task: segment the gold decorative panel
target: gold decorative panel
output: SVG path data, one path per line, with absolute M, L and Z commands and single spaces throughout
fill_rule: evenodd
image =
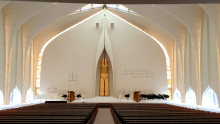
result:
M 105 57 L 101 62 L 100 75 L 100 96 L 109 96 L 109 69 L 108 62 Z

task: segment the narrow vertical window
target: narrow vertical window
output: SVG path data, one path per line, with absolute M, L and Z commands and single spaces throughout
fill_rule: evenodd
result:
M 181 94 L 179 90 L 178 89 L 177 87 L 174 93 L 174 101 L 179 102 L 177 103 L 181 103 Z
M 25 101 L 27 103 L 31 103 L 33 100 L 33 92 L 31 88 L 30 87 L 27 91 Z
M 0 89 L 0 107 L 4 105 L 4 99 L 2 91 Z
M 186 104 L 195 105 L 196 105 L 196 95 L 194 91 L 193 91 L 190 87 L 188 91 L 187 91 L 185 100 Z
M 208 87 L 203 94 L 202 101 L 202 105 L 206 107 L 217 107 L 215 108 L 219 107 L 218 100 L 218 98 L 216 94 L 212 89 L 212 87 L 211 89 L 208 85 Z
M 18 88 L 16 87 L 12 92 L 10 96 L 10 104 L 14 104 L 12 105 L 17 104 L 21 104 L 21 94 Z

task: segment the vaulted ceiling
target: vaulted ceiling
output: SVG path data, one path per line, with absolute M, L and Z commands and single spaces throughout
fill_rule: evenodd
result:
M 198 2 L 202 4 L 121 4 L 124 6 L 135 12 L 123 11 L 119 9 L 107 8 L 110 11 L 121 17 L 145 31 L 163 43 L 166 48 L 172 46 L 175 42 L 181 52 L 185 40 L 185 36 L 186 30 L 189 31 L 195 43 L 200 42 L 201 34 L 201 29 L 203 17 L 203 13 L 206 12 L 210 17 L 213 21 L 216 26 L 217 33 L 219 34 L 220 25 L 219 24 L 220 20 L 219 11 L 220 5 L 215 1 L 209 1 L 215 4 L 205 4 Z M 46 2 L 18 1 L 0 1 L 0 8 L 3 10 L 5 18 L 5 32 L 6 40 L 9 44 L 13 42 L 13 38 L 20 27 L 22 28 L 23 40 L 24 46 L 27 51 L 28 47 L 33 40 L 37 43 L 39 41 L 44 41 L 44 43 L 57 34 L 62 31 L 71 26 L 104 8 L 101 7 L 95 8 L 77 12 L 75 11 L 87 5 L 87 3 L 68 3 L 59 3 L 59 1 L 54 0 L 54 2 Z
M 99 3 L 104 4 L 183 4 L 184 2 L 184 4 L 188 3 L 186 4 L 201 3 L 219 3 L 219 0 L 9 0 L 12 1 L 29 1 L 46 2 L 55 2 L 72 3 L 91 3 L 95 4 Z

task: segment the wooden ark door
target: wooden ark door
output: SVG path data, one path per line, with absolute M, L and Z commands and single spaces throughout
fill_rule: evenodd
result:
M 99 92 L 100 96 L 109 96 L 109 69 L 108 62 L 105 57 L 101 62 L 100 75 L 100 87 Z

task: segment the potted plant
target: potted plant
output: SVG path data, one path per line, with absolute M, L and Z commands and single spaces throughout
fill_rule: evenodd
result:
M 165 94 L 163 94 L 163 96 L 165 99 L 169 98 L 169 95 Z
M 126 94 L 124 97 L 128 99 L 129 99 L 130 95 L 131 94 Z
M 63 97 L 65 100 L 67 97 L 67 95 L 65 94 L 60 97 Z
M 79 99 L 80 97 L 81 99 L 81 94 L 78 94 L 76 97 Z
M 159 97 L 155 94 L 152 94 L 152 99 L 155 100 L 153 99 L 157 98 Z
M 153 98 L 152 94 L 149 94 L 148 97 L 148 99 L 153 99 L 152 96 Z
M 158 95 L 158 99 L 164 99 L 164 96 L 160 94 Z
M 149 99 L 149 95 L 147 94 L 145 94 L 144 98 L 147 99 Z
M 144 96 L 144 94 L 140 94 L 141 100 L 143 100 Z

